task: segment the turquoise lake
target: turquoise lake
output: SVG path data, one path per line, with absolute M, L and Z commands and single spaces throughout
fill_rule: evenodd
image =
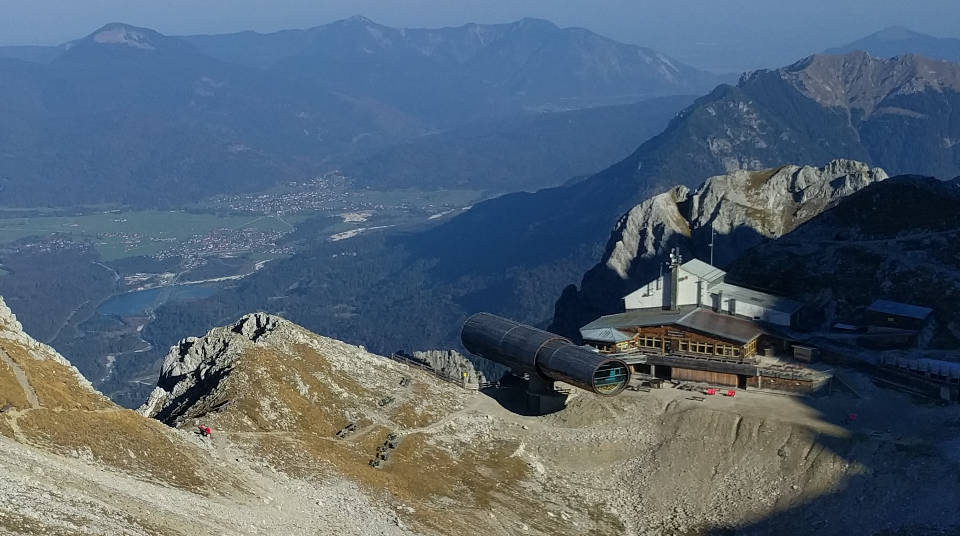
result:
M 147 314 L 160 305 L 172 301 L 185 301 L 210 296 L 217 292 L 216 286 L 190 285 L 164 287 L 132 292 L 112 297 L 99 306 L 98 311 L 101 315 L 112 316 L 138 316 Z

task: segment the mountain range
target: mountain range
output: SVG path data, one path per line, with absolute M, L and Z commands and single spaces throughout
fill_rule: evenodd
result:
M 720 79 L 675 62 L 652 50 L 618 43 L 581 29 L 560 29 L 547 22 L 527 19 L 510 24 L 433 30 L 406 30 L 384 27 L 362 18 L 353 18 L 309 30 L 264 34 L 176 37 L 119 23 L 110 23 L 86 37 L 61 46 L 0 48 L 0 187 L 6 204 L 20 206 L 122 203 L 149 207 L 191 202 L 213 194 L 265 190 L 279 182 L 314 176 L 362 158 L 374 158 L 378 151 L 400 142 L 416 142 L 414 162 L 436 153 L 444 138 L 422 136 L 481 123 L 489 135 L 496 122 L 602 105 L 626 105 L 654 96 L 700 94 Z M 531 141 L 512 149 L 514 155 L 529 147 L 556 155 L 585 138 L 565 137 L 557 148 Z M 638 143 L 635 131 L 601 130 L 618 147 Z M 543 186 L 542 175 L 527 185 L 519 171 L 509 178 L 522 189 Z M 502 184 L 485 184 L 482 178 L 470 177 L 470 189 L 498 191 Z M 597 169 L 586 155 L 572 164 L 585 173 Z M 380 167 L 408 164 L 386 155 Z M 509 126 L 500 139 L 510 139 Z M 555 177 L 554 185 L 571 177 Z
M 318 243 L 290 259 L 272 265 L 215 298 L 182 307 L 159 308 L 155 322 L 144 331 L 160 346 L 171 344 L 168 334 L 185 325 L 216 325 L 238 309 L 270 308 L 310 327 L 382 352 L 412 347 L 446 347 L 456 344 L 457 322 L 472 311 L 487 310 L 546 326 L 554 316 L 556 298 L 600 259 L 609 246 L 610 230 L 625 213 L 651 196 L 677 186 L 693 187 L 709 177 L 744 170 L 776 169 L 790 162 L 812 163 L 818 168 L 837 158 L 853 158 L 884 169 L 890 174 L 921 173 L 948 178 L 960 173 L 956 140 L 960 122 L 950 111 L 960 106 L 960 65 L 910 56 L 881 60 L 860 52 L 841 56 L 813 56 L 788 67 L 746 74 L 736 86 L 722 85 L 681 112 L 661 134 L 644 143 L 626 159 L 586 179 L 532 193 L 514 193 L 475 205 L 472 209 L 432 229 L 404 234 L 366 237 L 343 243 Z
M 252 32 L 207 36 L 187 36 L 182 38 L 208 55 L 232 63 L 261 68 L 272 68 L 310 78 L 315 77 L 334 91 L 376 99 L 413 115 L 447 122 L 451 118 L 476 119 L 478 112 L 494 113 L 514 106 L 551 110 L 630 102 L 650 97 L 674 94 L 699 94 L 716 84 L 720 78 L 682 64 L 652 49 L 620 43 L 581 28 L 560 28 L 545 20 L 526 18 L 509 24 L 469 24 L 459 27 L 432 29 L 403 29 L 387 27 L 360 16 L 305 30 L 288 30 L 265 35 Z

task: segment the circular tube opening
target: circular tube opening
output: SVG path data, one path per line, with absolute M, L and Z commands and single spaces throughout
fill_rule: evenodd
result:
M 597 368 L 593 375 L 593 385 L 594 389 L 598 394 L 607 395 L 617 394 L 625 388 L 630 378 L 629 370 L 626 364 L 621 361 L 614 360 L 605 362 Z

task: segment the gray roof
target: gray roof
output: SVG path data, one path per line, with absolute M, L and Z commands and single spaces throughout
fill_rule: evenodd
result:
M 933 312 L 931 308 L 885 300 L 876 300 L 868 309 L 868 311 L 917 319 L 921 320 L 925 319 Z
M 599 342 L 621 342 L 594 338 L 593 335 L 600 335 L 606 328 L 619 332 L 620 329 L 666 325 L 676 325 L 736 342 L 748 343 L 766 332 L 750 320 L 726 314 L 716 313 L 708 309 L 687 306 L 677 311 L 665 311 L 657 308 L 632 310 L 622 313 L 604 316 L 581 328 L 580 332 L 584 339 Z M 631 337 L 623 334 L 626 340 Z
M 779 296 L 758 291 L 726 283 L 722 283 L 711 287 L 709 293 L 714 294 L 721 293 L 724 298 L 733 298 L 738 302 L 754 304 L 769 309 L 792 314 L 800 310 L 804 305 L 800 302 Z
M 881 357 L 881 364 L 895 366 L 919 372 L 927 372 L 952 378 L 960 378 L 960 363 L 931 359 L 927 358 L 913 359 L 898 357 Z
M 693 310 L 694 306 L 685 306 L 676 311 L 670 311 L 657 308 L 636 309 L 622 313 L 607 315 L 599 318 L 581 328 L 581 334 L 586 330 L 595 330 L 605 328 L 624 329 L 642 326 L 654 326 L 674 323 Z
M 709 282 L 713 282 L 724 277 L 726 272 L 698 259 L 693 259 L 681 265 L 682 270 Z
M 617 329 L 611 328 L 587 329 L 583 327 L 580 331 L 583 339 L 598 342 L 616 343 L 630 340 L 631 337 Z
M 697 309 L 684 316 L 677 324 L 681 326 L 725 339 L 743 343 L 748 343 L 766 332 L 752 321 L 727 314 L 716 313 L 707 309 Z

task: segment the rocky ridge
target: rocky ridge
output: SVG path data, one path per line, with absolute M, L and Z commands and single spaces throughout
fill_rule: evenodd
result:
M 219 379 L 230 370 L 235 360 L 249 344 L 256 344 L 261 338 L 273 332 L 284 320 L 262 313 L 243 316 L 234 326 L 215 329 L 203 337 L 189 337 L 180 341 L 178 345 L 172 348 L 164 360 L 156 387 L 151 393 L 147 401 L 138 411 L 145 416 L 155 417 L 162 408 L 169 414 L 176 413 L 179 408 L 196 404 L 196 396 L 208 396 L 217 390 Z
M 478 356 L 465 356 L 456 351 L 450 350 L 432 350 L 428 351 L 417 351 L 413 353 L 414 358 L 429 364 L 432 369 L 445 376 L 452 378 L 463 378 L 465 384 L 473 386 L 480 383 L 497 382 L 508 372 L 507 368 L 496 363 Z
M 846 197 L 831 210 L 823 212 L 784 237 L 760 245 L 728 266 L 728 277 L 751 282 L 776 293 L 793 296 L 807 303 L 806 321 L 814 328 L 827 329 L 836 322 L 857 323 L 863 320 L 864 309 L 874 300 L 881 298 L 929 307 L 934 310 L 933 317 L 920 341 L 921 350 L 906 353 L 915 357 L 931 357 L 953 361 L 960 360 L 956 350 L 960 341 L 960 315 L 955 305 L 960 298 L 960 251 L 956 245 L 960 233 L 960 217 L 955 209 L 960 200 L 960 180 L 942 181 L 929 177 L 901 176 L 886 180 Z M 879 352 L 866 352 L 868 359 L 877 358 Z
M 884 101 L 892 102 L 901 97 L 931 91 L 938 94 L 949 92 L 960 93 L 960 64 L 947 61 L 930 59 L 914 54 L 909 54 L 887 59 L 875 58 L 865 52 L 853 52 L 845 55 L 817 55 L 811 56 L 779 71 L 781 77 L 805 95 L 825 106 L 860 111 L 856 116 L 857 121 L 868 120 L 873 113 L 910 114 L 905 110 L 894 106 L 882 107 Z M 762 76 L 765 71 L 759 71 L 752 76 Z
M 327 527 L 331 533 L 358 535 L 410 533 L 397 525 L 395 516 L 371 500 L 360 488 L 341 478 L 332 477 L 319 481 L 287 477 L 244 458 L 245 454 L 227 443 L 213 444 L 186 430 L 181 431 L 117 406 L 92 388 L 62 356 L 23 332 L 15 317 L 0 298 L 0 533 L 21 535 L 60 534 L 119 535 L 256 534 L 266 532 L 286 534 L 315 534 L 318 526 Z M 247 331 L 241 337 L 256 337 L 255 333 Z
M 679 247 L 684 259 L 697 258 L 707 261 L 711 259 L 710 242 L 714 242 L 714 264 L 722 267 L 753 246 L 783 236 L 817 215 L 836 205 L 844 198 L 872 184 L 887 179 L 886 171 L 857 161 L 835 160 L 822 167 L 790 165 L 761 171 L 739 171 L 710 178 L 694 190 L 678 186 L 644 201 L 625 214 L 616 225 L 602 260 L 584 276 L 580 289 L 568 288 L 557 304 L 554 328 L 569 336 L 576 336 L 579 327 L 600 315 L 622 310 L 622 297 L 658 275 L 658 267 L 672 247 Z

